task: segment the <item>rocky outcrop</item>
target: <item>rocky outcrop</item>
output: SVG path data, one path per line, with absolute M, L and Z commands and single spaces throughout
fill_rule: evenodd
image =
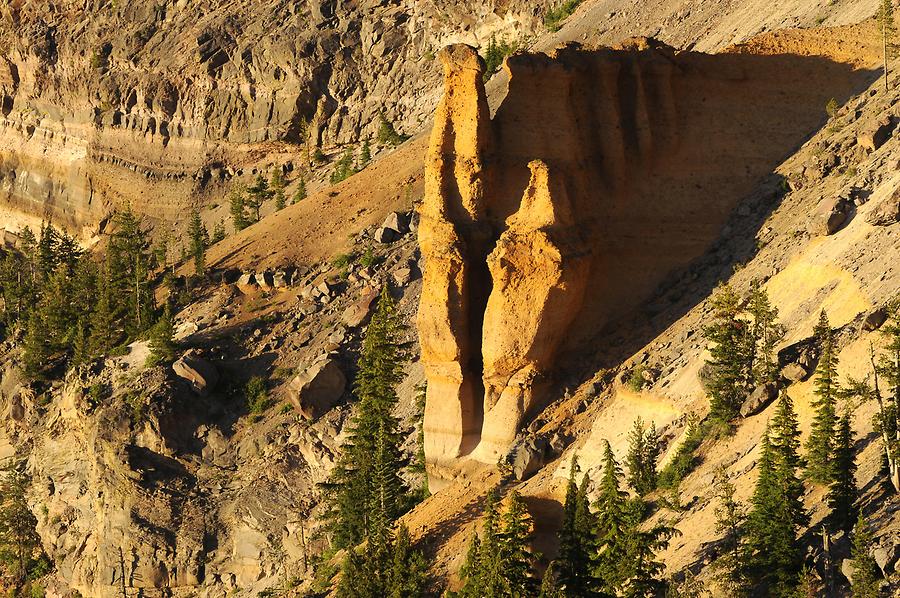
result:
M 418 324 L 423 362 L 428 383 L 425 417 L 425 451 L 433 479 L 452 474 L 459 458 L 465 456 L 493 464 L 510 449 L 520 428 L 545 405 L 554 379 L 564 374 L 572 357 L 590 350 L 590 340 L 604 328 L 639 305 L 667 275 L 702 254 L 716 238 L 733 208 L 818 124 L 820 108 L 830 97 L 845 97 L 865 79 L 861 72 L 824 58 L 792 56 L 710 55 L 675 51 L 653 40 L 635 39 L 616 49 L 587 50 L 573 44 L 546 54 L 520 54 L 507 59 L 508 93 L 492 119 L 485 97 L 482 62 L 472 47 L 456 45 L 441 51 L 446 92 L 437 109 L 426 165 L 426 187 L 418 233 L 425 266 Z M 793 76 L 802 72 L 816 82 L 798 90 Z
M 0 8 L 0 33 L 5 41 L 0 59 L 0 202 L 22 213 L 50 217 L 58 224 L 92 233 L 110 209 L 125 202 L 154 218 L 174 221 L 200 196 L 221 198 L 223 185 L 259 156 L 253 144 L 279 142 L 298 144 L 308 140 L 328 146 L 375 136 L 381 113 L 402 132 L 417 132 L 436 104 L 440 78 L 431 52 L 452 40 L 483 44 L 495 35 L 513 40 L 541 32 L 540 6 L 551 1 L 442 2 L 439 6 L 406 0 L 398 2 L 265 2 L 261 0 L 135 1 L 117 4 L 63 0 L 52 5 L 21 1 Z
M 343 396 L 346 386 L 346 378 L 338 363 L 333 359 L 325 357 L 314 363 L 292 380 L 289 387 L 290 399 L 295 408 L 307 419 L 317 419 L 334 406 Z

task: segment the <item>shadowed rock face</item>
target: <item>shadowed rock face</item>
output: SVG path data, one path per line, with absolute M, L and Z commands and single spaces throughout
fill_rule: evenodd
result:
M 456 45 L 442 51 L 446 94 L 439 104 L 426 163 L 426 191 L 419 233 L 425 269 L 418 324 L 428 386 L 425 419 L 425 449 L 433 477 L 452 474 L 457 458 L 466 455 L 490 463 L 506 453 L 520 427 L 547 403 L 549 383 L 580 353 L 592 351 L 591 340 L 609 323 L 635 309 L 668 274 L 702 254 L 717 236 L 733 208 L 824 120 L 823 108 L 829 97 L 846 98 L 870 75 L 824 58 L 776 55 L 678 53 L 651 40 L 637 39 L 618 49 L 586 50 L 574 45 L 546 54 L 520 55 L 508 59 L 509 91 L 492 120 L 485 98 L 482 61 L 471 47 Z

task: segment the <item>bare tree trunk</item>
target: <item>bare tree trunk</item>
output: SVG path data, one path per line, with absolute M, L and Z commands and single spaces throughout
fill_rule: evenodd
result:
M 889 86 L 888 75 L 888 65 L 887 42 L 887 32 L 886 27 L 887 21 L 886 17 L 882 19 L 883 48 L 884 72 L 884 76 L 885 90 L 887 94 Z

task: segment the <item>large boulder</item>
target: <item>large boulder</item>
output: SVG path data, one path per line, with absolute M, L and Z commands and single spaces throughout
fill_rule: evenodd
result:
M 835 233 L 844 225 L 850 213 L 850 202 L 844 197 L 836 197 L 834 198 L 826 198 L 821 201 L 811 216 L 809 223 L 810 234 L 827 236 Z
M 367 286 L 362 291 L 359 298 L 346 308 L 342 314 L 341 319 L 342 323 L 349 328 L 354 328 L 364 324 L 371 314 L 374 303 L 378 295 L 378 291 L 372 287 Z
M 864 129 L 857 135 L 857 142 L 859 146 L 870 152 L 875 151 L 881 147 L 891 137 L 894 126 L 893 120 L 890 117 L 886 116 L 875 122 Z
M 867 314 L 863 323 L 863 329 L 867 331 L 873 331 L 878 329 L 886 322 L 888 315 L 887 310 L 882 306 L 871 311 Z
M 866 223 L 876 226 L 889 226 L 900 221 L 900 187 L 891 194 L 880 201 L 871 208 L 866 217 Z
M 809 374 L 807 370 L 802 367 L 799 363 L 789 363 L 781 371 L 782 378 L 791 383 L 799 382 L 805 379 Z
M 758 414 L 778 396 L 778 390 L 775 384 L 770 383 L 758 386 L 754 389 L 742 405 L 740 409 L 740 415 L 745 418 Z
M 219 380 L 219 374 L 217 368 L 209 362 L 197 356 L 186 355 L 176 361 L 172 366 L 175 374 L 190 384 L 193 391 L 202 396 L 206 396 Z
M 289 387 L 291 402 L 304 418 L 311 420 L 317 419 L 337 404 L 343 395 L 346 388 L 346 378 L 337 361 L 329 358 L 323 358 L 314 363 L 290 382 Z
M 872 552 L 872 556 L 886 578 L 896 570 L 896 565 L 900 556 L 900 546 L 896 542 L 890 541 L 890 538 L 885 538 L 880 545 L 875 547 Z
M 406 215 L 399 212 L 391 212 L 382 224 L 381 228 L 393 230 L 397 233 L 397 236 L 401 236 L 409 231 L 409 217 Z
M 542 437 L 532 438 L 522 440 L 512 449 L 507 457 L 507 461 L 512 468 L 512 472 L 516 480 L 521 481 L 530 477 L 544 466 L 547 462 L 547 456 L 549 444 L 546 439 Z

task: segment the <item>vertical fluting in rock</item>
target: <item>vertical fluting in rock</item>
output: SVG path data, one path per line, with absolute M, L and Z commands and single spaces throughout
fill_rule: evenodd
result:
M 831 97 L 847 97 L 856 84 L 865 83 L 865 74 L 821 57 L 713 55 L 677 51 L 650 39 L 634 39 L 617 48 L 587 50 L 573 43 L 546 54 L 517 54 L 505 62 L 509 87 L 492 120 L 486 99 L 482 63 L 473 47 L 453 46 L 442 51 L 446 93 L 438 109 L 426 163 L 426 193 L 421 209 L 420 244 L 424 261 L 423 289 L 418 320 L 423 362 L 428 384 L 425 419 L 425 453 L 432 479 L 454 474 L 462 456 L 493 464 L 509 450 L 518 434 L 552 397 L 553 381 L 583 373 L 566 365 L 605 350 L 596 344 L 598 336 L 621 320 L 631 318 L 667 277 L 707 251 L 737 204 L 755 192 L 789 152 L 820 124 L 821 107 Z M 604 356 L 619 357 L 612 348 Z
M 422 207 L 418 238 L 428 274 L 424 279 L 418 321 L 421 348 L 428 384 L 424 423 L 426 456 L 432 467 L 438 467 L 470 451 L 480 438 L 482 420 L 480 366 L 480 336 L 484 302 L 489 292 L 489 281 L 486 275 L 485 257 L 489 249 L 490 231 L 483 219 L 485 207 L 485 161 L 491 145 L 490 118 L 483 83 L 484 65 L 477 53 L 465 46 L 453 46 L 439 53 L 444 66 L 447 92 L 438 107 L 426 164 L 426 199 Z
M 492 291 L 486 306 L 482 336 L 484 396 L 484 420 L 480 443 L 473 456 L 485 462 L 496 462 L 513 442 L 524 418 L 539 405 L 541 381 L 549 370 L 564 335 L 581 306 L 590 266 L 589 256 L 574 221 L 564 181 L 543 162 L 536 160 L 529 164 L 531 177 L 518 211 L 507 220 L 507 227 L 487 259 L 492 281 Z

